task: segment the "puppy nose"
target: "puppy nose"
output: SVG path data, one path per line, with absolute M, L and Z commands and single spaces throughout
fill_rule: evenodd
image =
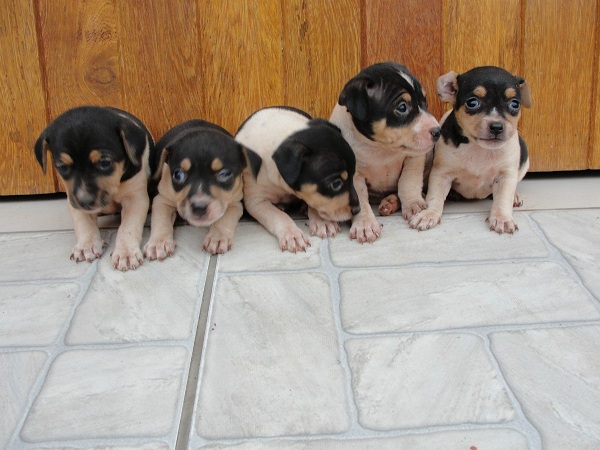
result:
M 351 211 L 352 215 L 357 215 L 360 211 L 361 209 L 359 205 L 355 206 L 353 206 L 351 207 Z
M 490 122 L 489 128 L 490 132 L 495 135 L 499 135 L 503 130 L 503 124 L 500 122 L 492 122 L 491 124 Z
M 191 205 L 191 209 L 194 215 L 200 217 L 204 215 L 207 211 L 207 206 L 203 204 L 199 203 L 192 203 Z
M 429 130 L 434 142 L 437 142 L 441 134 L 441 128 L 439 127 L 434 127 Z

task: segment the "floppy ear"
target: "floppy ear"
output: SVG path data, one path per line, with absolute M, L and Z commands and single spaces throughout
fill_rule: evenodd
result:
M 367 90 L 371 84 L 370 80 L 362 79 L 352 79 L 346 84 L 341 93 L 338 102 L 341 106 L 346 106 L 349 113 L 359 121 L 367 121 L 369 110 L 369 96 Z
M 441 101 L 454 105 L 456 102 L 456 96 L 458 89 L 458 75 L 455 71 L 451 71 L 446 74 L 439 77 L 437 81 L 437 89 L 438 95 Z
M 46 174 L 47 160 L 47 153 L 50 149 L 48 143 L 48 142 L 44 132 L 38 139 L 35 144 L 34 149 L 35 155 L 38 162 L 42 168 L 44 174 Z
M 272 157 L 283 179 L 289 186 L 293 188 L 297 181 L 300 175 L 303 161 L 308 155 L 309 149 L 300 143 L 292 141 L 286 142 L 284 141 L 274 153 Z
M 141 159 L 146 147 L 150 145 L 151 138 L 148 137 L 146 131 L 129 121 L 124 121 L 119 125 L 118 132 L 127 156 L 132 164 L 138 168 L 141 164 Z
M 262 164 L 262 158 L 256 153 L 254 151 L 242 146 L 241 145 L 243 155 L 245 159 L 246 166 L 250 167 L 252 173 L 255 179 L 257 178 Z
M 532 108 L 532 99 L 531 92 L 529 86 L 527 82 L 524 78 L 517 77 L 519 85 L 519 89 L 521 98 L 521 103 L 524 107 L 528 108 Z
M 168 158 L 169 153 L 169 149 L 165 146 L 160 153 L 156 152 L 158 157 L 156 159 L 157 161 L 154 173 L 151 174 L 151 179 L 155 181 L 159 181 L 161 177 L 164 163 L 166 163 Z

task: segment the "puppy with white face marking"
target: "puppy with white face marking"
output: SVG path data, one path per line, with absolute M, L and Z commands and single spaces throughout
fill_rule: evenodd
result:
M 276 206 L 291 203 L 299 198 L 308 205 L 309 229 L 312 235 L 333 236 L 340 230 L 338 223 L 349 220 L 360 210 L 353 182 L 355 167 L 355 157 L 347 142 L 343 138 L 339 129 L 323 119 L 313 119 L 303 111 L 287 107 L 268 107 L 255 112 L 243 123 L 236 135 L 236 140 L 257 153 L 263 162 L 256 178 L 244 173 L 244 201 L 247 211 L 272 234 L 277 237 L 281 249 L 293 252 L 304 251 L 311 243 L 290 217 Z
M 35 155 L 45 173 L 47 165 L 47 151 L 51 152 L 52 162 L 59 175 L 68 197 L 67 205 L 73 220 L 77 242 L 70 257 L 77 262 L 86 260 L 91 262 L 102 255 L 106 244 L 101 238 L 97 223 L 98 213 L 110 214 L 121 210 L 121 223 L 118 229 L 115 248 L 111 255 L 114 268 L 121 270 L 135 269 L 144 261 L 140 247 L 143 229 L 149 206 L 148 179 L 152 169 L 150 164 L 154 151 L 154 142 L 150 133 L 141 121 L 125 111 L 108 107 L 84 106 L 68 110 L 55 119 L 42 133 L 35 144 Z
M 177 213 L 191 225 L 199 227 L 210 227 L 203 243 L 203 249 L 211 254 L 224 253 L 232 248 L 234 231 L 243 212 L 242 200 L 243 192 L 242 172 L 247 166 L 246 151 L 225 129 L 204 120 L 191 120 L 171 128 L 157 143 L 158 170 L 153 178 L 159 179 L 158 194 L 152 202 L 151 233 L 150 238 L 144 249 L 145 256 L 151 260 L 157 259 L 161 260 L 173 255 L 176 245 L 173 235 L 173 226 Z
M 486 66 L 472 69 L 461 75 L 451 72 L 438 78 L 437 87 L 441 100 L 452 105 L 453 109 L 445 114 L 442 120 L 442 138 L 436 145 L 433 165 L 428 185 L 427 202 L 428 208 L 411 219 L 410 226 L 419 230 L 426 230 L 440 223 L 445 200 L 451 188 L 466 199 L 484 199 L 492 194 L 493 202 L 488 220 L 491 231 L 512 233 L 519 228 L 512 217 L 513 207 L 522 205 L 522 199 L 516 191 L 517 184 L 525 175 L 529 167 L 529 159 L 525 143 L 518 133 L 517 126 L 521 113 L 521 106 L 529 108 L 532 104 L 529 88 L 524 79 L 513 75 L 500 67 Z
M 346 84 L 333 111 L 330 121 L 339 127 L 356 155 L 356 173 L 354 181 L 360 203 L 361 212 L 354 217 L 349 236 L 361 243 L 375 241 L 380 235 L 382 225 L 378 222 L 370 206 L 370 200 L 375 204 L 380 202 L 379 209 L 381 215 L 390 215 L 401 207 L 403 218 L 408 219 L 426 207 L 422 192 L 427 163 L 431 160 L 431 151 L 440 134 L 439 124 L 427 110 L 425 95 L 419 81 L 402 65 L 392 62 L 384 62 L 367 67 Z

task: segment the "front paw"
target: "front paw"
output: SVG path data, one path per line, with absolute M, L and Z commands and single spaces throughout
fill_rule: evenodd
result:
M 372 243 L 380 236 L 383 225 L 377 221 L 377 220 L 374 216 L 364 217 L 357 216 L 353 222 L 349 234 L 350 239 L 356 239 L 360 243 L 368 242 Z
M 400 209 L 400 201 L 399 197 L 395 194 L 391 194 L 384 198 L 380 203 L 379 207 L 379 211 L 382 216 L 386 216 L 390 215 L 394 213 Z
M 409 222 L 409 226 L 420 231 L 428 230 L 441 223 L 441 214 L 432 210 L 426 209 L 421 211 L 412 217 Z
M 311 236 L 317 236 L 321 238 L 324 238 L 328 236 L 332 237 L 336 235 L 340 230 L 339 224 L 337 222 L 329 221 L 323 219 L 319 217 L 315 218 L 310 217 L 307 224 L 309 228 Z
M 306 248 L 310 246 L 310 242 L 303 232 L 295 225 L 286 229 L 282 235 L 278 236 L 279 244 L 282 251 L 287 250 L 295 254 L 298 251 L 306 251 Z
M 493 212 L 486 220 L 489 224 L 490 231 L 494 231 L 500 234 L 505 232 L 511 234 L 518 230 L 518 227 L 512 216 L 508 215 L 495 214 Z
M 76 245 L 73 247 L 70 259 L 76 262 L 86 261 L 91 262 L 100 257 L 103 253 L 104 249 L 107 245 L 106 242 L 99 237 L 98 237 L 85 241 L 78 241 Z
M 121 243 L 117 242 L 116 248 L 111 254 L 112 263 L 114 268 L 123 272 L 130 269 L 134 270 L 143 263 L 143 255 L 138 245 L 134 244 Z
M 232 248 L 233 242 L 233 233 L 228 233 L 211 227 L 209 231 L 204 239 L 202 249 L 213 255 L 218 254 L 224 254 Z
M 147 259 L 151 260 L 155 260 L 157 259 L 161 261 L 169 257 L 173 256 L 175 250 L 176 244 L 175 240 L 171 237 L 153 238 L 151 237 L 144 247 L 144 255 Z
M 406 204 L 402 204 L 402 215 L 405 220 L 409 220 L 422 211 L 427 209 L 427 204 L 424 199 L 420 199 L 412 202 L 406 202 Z

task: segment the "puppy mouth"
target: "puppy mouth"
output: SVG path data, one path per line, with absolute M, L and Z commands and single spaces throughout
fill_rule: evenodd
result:
M 498 148 L 504 145 L 506 141 L 507 140 L 500 136 L 494 136 L 492 137 L 481 138 L 476 138 L 476 140 L 482 147 L 493 148 Z
M 104 208 L 110 204 L 111 198 L 110 193 L 103 191 L 98 196 L 91 199 L 84 199 L 82 200 L 77 197 L 77 195 L 70 195 L 69 200 L 71 204 L 75 209 L 79 209 L 84 211 L 88 213 L 97 213 L 101 212 Z
M 319 215 L 324 219 L 334 222 L 344 222 L 352 219 L 352 213 L 349 207 L 348 209 L 337 211 L 331 214 L 325 211 L 318 211 Z
M 211 225 L 223 216 L 225 209 L 221 207 L 213 202 L 207 203 L 203 203 L 188 201 L 178 207 L 178 211 L 181 217 L 189 223 L 190 225 L 198 227 L 205 227 Z

